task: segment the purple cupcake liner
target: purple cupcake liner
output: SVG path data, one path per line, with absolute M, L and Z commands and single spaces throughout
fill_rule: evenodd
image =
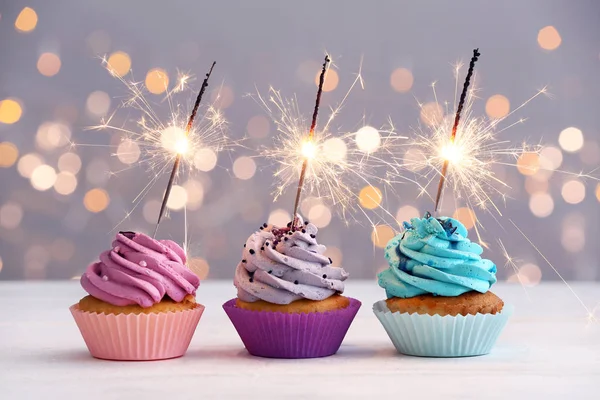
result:
M 361 305 L 361 301 L 351 298 L 349 306 L 343 309 L 321 313 L 307 313 L 287 314 L 278 312 L 256 311 L 247 310 L 236 307 L 236 299 L 228 300 L 223 307 L 237 331 L 248 352 L 255 356 L 271 358 L 286 358 L 291 359 L 324 357 L 336 354 L 349 328 Z

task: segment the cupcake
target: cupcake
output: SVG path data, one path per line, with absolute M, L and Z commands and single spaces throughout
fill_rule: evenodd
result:
M 496 282 L 496 266 L 492 261 L 482 258 L 483 247 L 467 239 L 468 231 L 458 220 L 446 217 L 434 218 L 428 213 L 424 218 L 413 218 L 410 223 L 404 223 L 405 231 L 391 240 L 386 247 L 385 254 L 389 267 L 378 275 L 379 285 L 386 290 L 387 299 L 374 304 L 373 310 L 387 332 L 399 353 L 418 356 L 445 357 L 476 356 L 489 353 L 511 314 L 502 300 L 488 289 Z
M 186 267 L 186 256 L 184 250 L 171 240 L 156 240 L 142 233 L 120 232 L 112 244 L 112 249 L 103 252 L 96 263 L 90 265 L 80 279 L 81 284 L 88 295 L 70 308 L 91 355 L 97 358 L 116 360 L 155 360 L 179 357 L 185 353 L 204 309 L 195 299 L 195 294 L 200 282 L 198 277 Z
M 265 224 L 258 231 L 252 234 L 244 245 L 242 259 L 236 268 L 234 284 L 237 289 L 237 298 L 226 302 L 223 306 L 247 349 L 252 355 L 273 358 L 309 358 L 329 356 L 337 352 L 347 331 L 361 304 L 358 300 L 342 296 L 348 274 L 344 269 L 332 266 L 332 260 L 324 255 L 326 247 L 317 242 L 317 227 L 298 216 L 294 228 L 290 222 L 285 229 Z

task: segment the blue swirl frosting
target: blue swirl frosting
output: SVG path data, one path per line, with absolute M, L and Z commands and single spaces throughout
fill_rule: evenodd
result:
M 444 217 L 437 219 L 428 214 L 423 218 L 412 218 L 410 223 L 404 223 L 405 231 L 391 240 L 386 246 L 385 255 L 390 267 L 378 274 L 378 284 L 385 289 L 388 298 L 394 297 L 407 298 L 429 293 L 438 296 L 458 296 L 469 291 L 487 292 L 496 281 L 496 266 L 491 260 L 481 258 L 482 246 L 470 241 L 467 237 L 468 232 L 464 225 L 452 218 Z

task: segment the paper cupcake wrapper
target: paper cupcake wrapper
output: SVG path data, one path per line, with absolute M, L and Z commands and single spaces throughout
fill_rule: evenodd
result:
M 505 306 L 501 313 L 493 314 L 485 314 L 448 316 L 412 314 L 396 312 L 392 313 L 388 308 L 386 302 L 382 300 L 373 305 L 373 311 L 382 324 L 398 352 L 407 355 L 430 357 L 455 357 L 474 356 L 488 354 L 491 350 L 513 311 L 512 306 Z
M 233 324 L 246 348 L 250 354 L 261 357 L 294 359 L 323 357 L 335 354 L 338 350 L 361 304 L 358 300 L 350 298 L 350 305 L 343 309 L 320 313 L 307 313 L 287 314 L 278 312 L 256 311 L 247 310 L 236 307 L 236 298 L 226 302 L 223 307 Z
M 158 360 L 180 357 L 186 352 L 205 307 L 199 304 L 193 309 L 183 311 L 145 314 L 109 314 L 81 311 L 76 304 L 69 308 L 92 356 L 100 359 L 137 361 Z

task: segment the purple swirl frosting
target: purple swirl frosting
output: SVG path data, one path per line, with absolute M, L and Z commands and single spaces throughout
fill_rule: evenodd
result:
M 198 277 L 186 267 L 186 256 L 184 250 L 174 242 L 169 240 L 156 240 L 142 233 L 126 232 L 119 232 L 112 244 L 113 248 L 102 253 L 99 261 L 91 264 L 81 278 L 81 285 L 89 294 L 96 298 L 116 306 L 124 306 L 136 304 L 145 308 L 149 307 L 159 302 L 166 296 L 177 302 L 181 302 L 187 295 L 194 295 L 199 285 L 200 281 Z
M 265 224 L 248 238 L 243 253 L 243 258 L 236 268 L 234 283 L 240 300 L 250 302 L 261 300 L 276 304 L 288 304 L 299 299 L 322 300 L 344 291 L 344 281 L 349 275 L 344 269 L 332 266 L 332 260 L 323 255 L 327 247 L 317 243 L 316 236 L 319 229 L 313 224 L 304 221 L 298 216 L 298 228 L 294 229 L 276 227 Z

